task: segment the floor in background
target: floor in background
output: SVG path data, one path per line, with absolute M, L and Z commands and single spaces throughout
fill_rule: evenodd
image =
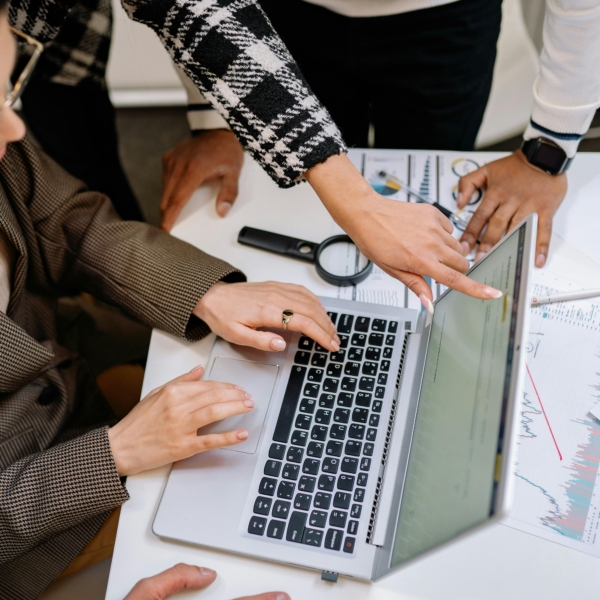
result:
M 117 123 L 120 139 L 121 156 L 128 176 L 148 222 L 158 224 L 160 220 L 159 204 L 162 190 L 161 156 L 189 134 L 185 108 L 151 108 L 117 109 Z M 521 137 L 519 136 L 481 150 L 512 151 L 520 147 Z M 600 138 L 582 141 L 580 151 L 600 151 Z M 597 114 L 592 127 L 600 127 L 600 116 Z

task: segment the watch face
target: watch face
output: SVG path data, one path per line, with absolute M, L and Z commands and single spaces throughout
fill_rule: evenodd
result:
M 534 158 L 535 164 L 548 171 L 555 173 L 559 172 L 563 166 L 565 159 L 565 154 L 563 150 L 547 143 L 542 142 L 538 146 L 537 151 Z

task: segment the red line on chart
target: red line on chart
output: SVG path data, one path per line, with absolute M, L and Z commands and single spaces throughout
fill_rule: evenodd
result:
M 526 365 L 526 369 L 532 384 L 547 424 L 553 441 L 559 456 L 561 462 L 563 458 L 554 435 L 553 431 L 548 419 L 544 406 L 542 402 L 538 391 L 527 364 Z

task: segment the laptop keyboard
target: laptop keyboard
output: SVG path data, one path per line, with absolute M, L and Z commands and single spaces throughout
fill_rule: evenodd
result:
M 380 425 L 380 415 L 387 386 L 395 384 L 395 377 L 389 373 L 394 344 L 398 333 L 398 321 L 329 312 L 331 319 L 336 324 L 341 343 L 339 352 L 331 353 L 307 337 L 300 338 L 263 472 L 247 531 L 251 534 L 353 554 L 360 520 L 370 518 L 370 507 L 364 505 L 366 487 L 370 477 L 378 477 L 378 465 L 372 469 L 372 458 L 377 437 L 386 435 L 386 425 Z

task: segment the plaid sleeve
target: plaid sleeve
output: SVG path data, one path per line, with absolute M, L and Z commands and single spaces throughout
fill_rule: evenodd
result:
M 54 39 L 58 34 L 69 12 L 77 0 L 9 0 L 9 22 L 13 27 L 34 37 L 44 44 Z
M 126 0 L 121 0 L 131 19 L 147 24 L 156 32 L 174 60 L 192 80 L 206 98 L 228 122 L 242 144 L 281 187 L 290 187 L 301 180 L 307 169 L 346 149 L 340 133 L 330 116 L 311 91 L 291 56 L 255 0 Z

